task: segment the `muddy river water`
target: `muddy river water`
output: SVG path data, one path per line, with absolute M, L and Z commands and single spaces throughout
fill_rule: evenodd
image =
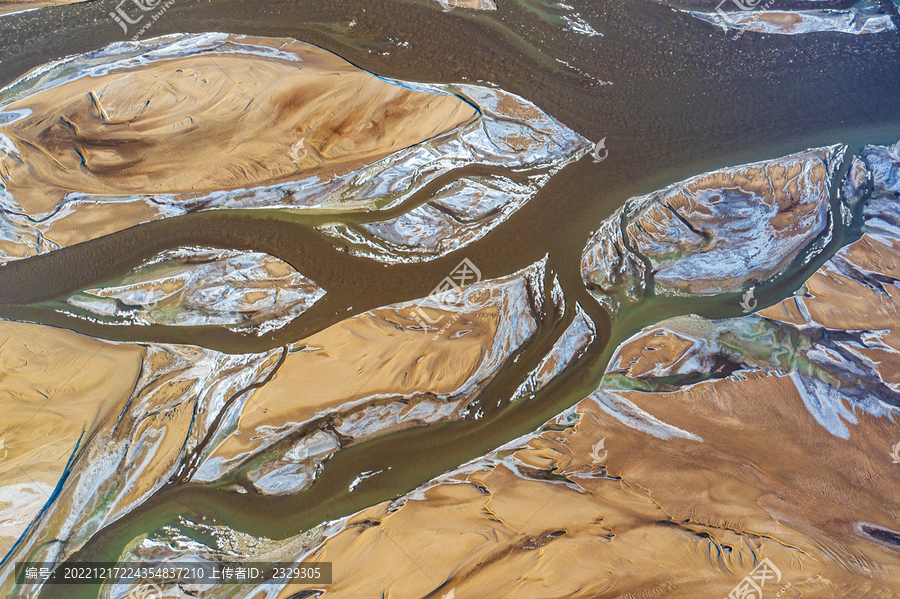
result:
M 707 299 L 648 297 L 611 318 L 587 292 L 580 270 L 581 252 L 600 223 L 627 200 L 696 174 L 830 144 L 848 144 L 850 156 L 867 144 L 893 144 L 900 135 L 900 38 L 897 30 L 874 35 L 743 36 L 736 41 L 705 23 L 653 1 L 571 0 L 565 4 L 530 0 L 498 1 L 497 11 L 450 10 L 428 0 L 306 1 L 177 0 L 142 38 L 181 32 L 219 32 L 298 39 L 322 47 L 377 75 L 411 81 L 489 83 L 525 98 L 592 142 L 605 138 L 609 156 L 598 164 L 588 155 L 558 171 L 531 201 L 483 238 L 461 250 L 429 262 L 388 266 L 335 249 L 335 241 L 315 228 L 329 217 L 274 210 L 226 210 L 197 213 L 150 223 L 0 267 L 0 317 L 58 326 L 108 340 L 197 344 L 227 353 L 260 352 L 302 339 L 344 319 L 381 306 L 423 297 L 464 257 L 477 265 L 486 280 L 523 269 L 547 255 L 547 284 L 556 274 L 566 298 L 567 313 L 558 321 L 545 314 L 536 333 L 479 395 L 475 408 L 462 420 L 394 433 L 339 451 L 309 490 L 282 497 L 230 491 L 196 484 L 169 484 L 140 507 L 96 534 L 72 560 L 113 561 L 135 539 L 185 518 L 219 522 L 251 535 L 280 540 L 406 492 L 541 425 L 596 390 L 614 348 L 641 328 L 672 316 L 691 313 L 710 318 L 740 317 L 739 293 Z M 284 328 L 257 337 L 215 327 L 111 326 L 76 318 L 57 309 L 69 294 L 116 278 L 163 250 L 188 245 L 261 251 L 281 259 L 328 290 L 319 302 Z M 86 52 L 126 38 L 108 15 L 116 1 L 97 1 L 23 13 L 0 19 L 0 86 L 9 84 L 30 69 L 66 55 Z M 510 403 L 509 398 L 574 317 L 577 302 L 597 326 L 596 340 L 578 362 L 533 397 Z M 788 297 L 839 248 L 860 236 L 859 220 L 849 226 L 836 222 L 827 250 L 807 264 L 795 264 L 777 280 L 756 290 L 761 308 Z M 96 587 L 49 587 L 41 597 L 96 596 Z M 361 472 L 381 472 L 347 491 Z

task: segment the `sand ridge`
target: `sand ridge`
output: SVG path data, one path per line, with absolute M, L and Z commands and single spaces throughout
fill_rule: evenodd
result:
M 459 97 L 414 91 L 375 76 L 322 49 L 300 42 L 247 37 L 242 43 L 296 52 L 303 59 L 294 64 L 280 57 L 215 52 L 157 61 L 128 68 L 117 68 L 99 76 L 81 77 L 10 104 L 6 110 L 30 110 L 30 115 L 0 128 L 20 152 L 18 161 L 4 154 L 2 181 L 19 204 L 32 216 L 51 212 L 67 193 L 115 194 L 198 193 L 252 186 L 316 174 L 332 176 L 359 168 L 393 152 L 440 135 L 471 121 L 478 111 Z

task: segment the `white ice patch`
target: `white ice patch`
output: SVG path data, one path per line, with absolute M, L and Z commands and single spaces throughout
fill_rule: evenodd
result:
M 0 487 L 0 537 L 6 537 L 19 538 L 42 508 L 49 500 L 55 487 L 45 483 L 29 481 Z
M 838 389 L 816 378 L 806 377 L 795 371 L 789 375 L 800 396 L 810 413 L 822 427 L 829 431 L 834 436 L 844 439 L 849 439 L 850 433 L 846 423 L 857 424 L 858 420 L 855 413 L 857 409 L 877 417 L 887 416 L 892 419 L 898 415 L 898 410 L 882 402 L 873 396 L 864 399 L 848 397 Z
M 664 440 L 676 437 L 702 442 L 704 440 L 696 435 L 664 422 L 641 409 L 631 402 L 618 394 L 598 389 L 588 397 L 595 401 L 602 410 L 628 426 Z

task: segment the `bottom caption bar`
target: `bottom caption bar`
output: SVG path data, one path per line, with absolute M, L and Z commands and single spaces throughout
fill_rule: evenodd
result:
M 195 584 L 330 584 L 332 580 L 332 562 L 246 563 L 174 562 L 155 562 L 113 563 L 92 562 L 74 563 L 16 562 L 16 583 L 21 584 L 33 583 L 54 584 L 109 584 L 172 583 Z

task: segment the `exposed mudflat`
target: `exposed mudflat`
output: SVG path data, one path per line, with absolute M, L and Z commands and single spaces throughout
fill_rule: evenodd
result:
M 66 299 L 67 305 L 75 309 L 72 313 L 82 317 L 120 325 L 224 326 L 244 332 L 249 331 L 259 335 L 284 325 L 303 313 L 327 293 L 284 261 L 262 253 L 220 250 L 210 248 L 184 247 L 158 254 L 120 280 L 98 288 L 87 289 Z
M 228 585 L 195 580 L 161 582 L 162 596 L 222 598 L 729 597 L 759 586 L 756 597 L 889 597 L 899 593 L 900 343 L 900 144 L 898 16 L 895 3 L 845 0 L 718 6 L 717 0 L 679 2 L 414 0 L 328 3 L 286 0 L 64 4 L 0 16 L 0 196 L 0 594 L 13 597 L 120 599 L 146 592 L 136 585 L 54 585 L 14 579 L 19 561 L 331 561 L 331 584 Z
M 817 149 L 771 161 L 727 169 L 693 178 L 647 196 L 632 199 L 606 220 L 584 250 L 581 272 L 585 282 L 603 304 L 615 310 L 622 298 L 633 301 L 647 292 L 665 295 L 716 295 L 739 290 L 751 284 L 764 282 L 778 275 L 828 227 L 831 178 L 843 155 L 844 148 L 830 147 Z

